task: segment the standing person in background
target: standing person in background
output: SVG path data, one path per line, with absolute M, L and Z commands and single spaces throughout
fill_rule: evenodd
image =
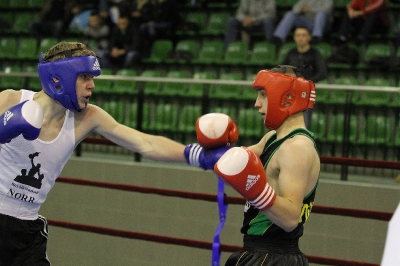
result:
M 109 54 L 108 59 L 112 66 L 112 67 L 117 69 L 122 68 L 129 68 L 133 66 L 133 64 L 139 61 L 141 57 L 140 52 L 140 35 L 136 27 L 134 27 L 131 23 L 128 15 L 123 15 L 121 14 L 117 21 L 117 24 L 114 28 L 111 34 L 110 41 L 110 50 Z
M 323 80 L 327 78 L 327 68 L 326 63 L 320 52 L 314 48 L 310 45 L 311 35 L 308 28 L 302 27 L 297 27 L 294 32 L 294 40 L 296 44 L 296 47 L 288 51 L 288 52 L 283 61 L 284 62 L 279 62 L 283 65 L 290 65 L 295 66 L 300 68 L 304 68 L 303 72 L 303 76 L 307 79 L 312 81 L 316 83 Z M 307 109 L 304 113 L 306 128 L 310 129 L 311 125 L 312 109 Z
M 283 65 L 268 70 L 260 70 L 251 87 L 258 93 L 254 106 L 262 117 L 264 126 L 270 130 L 257 144 L 247 147 L 240 147 L 226 148 L 227 141 L 221 143 L 219 147 L 228 149 L 221 157 L 221 150 L 206 148 L 215 144 L 217 128 L 228 128 L 228 135 L 235 131 L 235 127 L 225 118 L 219 118 L 212 114 L 214 118 L 208 122 L 206 116 L 201 116 L 196 125 L 196 131 L 199 144 L 188 145 L 185 149 L 185 155 L 191 165 L 199 165 L 204 169 L 213 169 L 227 183 L 244 197 L 247 201 L 244 210 L 244 219 L 241 231 L 244 235 L 244 241 L 243 249 L 231 255 L 224 266 L 286 265 L 301 266 L 309 265 L 306 256 L 299 248 L 299 238 L 303 235 L 304 224 L 309 217 L 314 201 L 320 173 L 320 162 L 313 133 L 307 130 L 304 123 L 303 111 L 314 106 L 315 98 L 315 87 L 313 82 L 303 78 L 296 67 Z
M 232 42 L 236 41 L 237 31 L 243 31 L 249 34 L 256 32 L 262 32 L 264 35 L 266 40 L 271 40 L 275 25 L 276 21 L 276 7 L 275 0 L 243 0 L 240 5 L 236 12 L 236 16 L 228 19 L 226 23 L 226 28 L 224 44 L 226 49 Z
M 274 33 L 274 41 L 279 45 L 286 42 L 287 37 L 293 28 L 294 27 L 304 27 L 308 28 L 311 33 L 312 37 L 312 42 L 317 43 L 322 39 L 325 32 L 327 32 L 330 27 L 332 16 L 333 4 L 333 0 L 299 0 L 293 7 L 291 11 L 286 13 L 282 19 L 279 23 Z
M 386 4 L 385 0 L 352 0 L 347 7 L 347 12 L 343 15 L 338 33 L 339 43 L 346 43 L 355 31 L 355 40 L 357 44 L 361 44 L 366 42 L 368 37 L 371 32 L 378 33 L 386 33 L 388 25 L 387 20 L 387 13 Z
M 0 94 L 0 166 L 0 265 L 51 266 L 46 252 L 47 248 L 48 229 L 46 219 L 38 214 L 41 205 L 54 185 L 57 178 L 77 145 L 92 132 L 96 132 L 119 145 L 153 160 L 185 163 L 184 146 L 167 138 L 143 133 L 119 123 L 104 110 L 88 102 L 95 87 L 93 78 L 101 74 L 100 66 L 94 52 L 81 43 L 73 42 L 60 42 L 43 54 L 38 65 L 38 73 L 43 89 L 37 93 L 27 90 L 3 90 Z

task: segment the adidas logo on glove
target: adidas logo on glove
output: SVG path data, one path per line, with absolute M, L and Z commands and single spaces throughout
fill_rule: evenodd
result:
M 260 175 L 254 176 L 256 175 L 248 175 L 247 180 L 246 187 L 246 191 L 250 189 L 258 180 L 260 177 Z
M 92 70 L 100 70 L 100 65 L 97 59 L 96 58 L 96 62 L 95 60 L 93 67 L 92 68 Z
M 12 112 L 8 111 L 6 111 L 4 115 L 4 122 L 3 120 L 4 125 L 4 127 L 11 118 L 14 114 Z

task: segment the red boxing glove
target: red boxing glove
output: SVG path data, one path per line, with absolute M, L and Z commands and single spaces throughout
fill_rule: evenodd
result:
M 207 148 L 213 148 L 218 147 L 225 146 L 238 140 L 238 129 L 236 125 L 231 118 L 227 115 L 220 113 L 212 113 L 201 116 L 197 119 L 196 124 L 196 131 L 198 142 L 202 147 Z
M 264 167 L 260 159 L 253 151 L 246 147 L 234 147 L 227 151 L 219 160 L 214 167 L 215 172 L 225 181 L 244 197 L 248 200 L 251 205 L 263 211 L 272 206 L 276 198 L 276 194 L 273 188 L 267 183 L 267 179 Z

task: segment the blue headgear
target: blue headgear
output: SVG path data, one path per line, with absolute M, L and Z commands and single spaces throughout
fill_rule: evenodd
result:
M 38 73 L 43 89 L 43 91 L 53 99 L 61 103 L 66 108 L 74 112 L 78 112 L 84 110 L 79 108 L 79 105 L 76 93 L 76 83 L 77 77 L 81 74 L 89 74 L 95 76 L 99 76 L 101 73 L 100 66 L 96 56 L 88 55 L 90 56 L 83 56 L 71 57 L 71 51 L 66 51 L 65 53 L 67 58 L 48 62 L 43 62 L 43 55 L 41 55 L 38 66 Z M 57 78 L 58 82 L 54 82 L 53 78 Z

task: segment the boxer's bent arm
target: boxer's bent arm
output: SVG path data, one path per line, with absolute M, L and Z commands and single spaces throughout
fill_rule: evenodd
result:
M 140 153 L 145 157 L 154 160 L 177 162 L 186 162 L 183 153 L 185 146 L 168 138 L 144 133 L 134 129 L 118 123 L 114 118 L 101 108 L 94 105 L 89 105 L 82 115 L 80 112 L 77 116 L 81 119 L 76 129 L 76 138 L 79 142 L 88 134 L 93 131 L 101 135 L 115 143 L 132 151 Z
M 1 92 L 0 93 L 0 114 L 2 114 L 11 107 L 19 103 L 21 99 L 21 96 L 22 92 L 9 89 Z
M 280 171 L 278 180 L 275 186 L 278 195 L 273 206 L 263 212 L 273 223 L 289 232 L 293 230 L 297 227 L 301 212 L 302 203 L 304 198 L 308 192 L 306 187 L 310 187 L 309 181 L 310 183 L 311 169 L 316 155 L 314 147 L 311 141 L 308 143 L 304 136 L 300 139 L 296 137 L 286 141 L 277 152 L 275 155 L 277 159 L 278 165 Z M 311 184 L 312 188 L 315 184 L 315 183 Z

